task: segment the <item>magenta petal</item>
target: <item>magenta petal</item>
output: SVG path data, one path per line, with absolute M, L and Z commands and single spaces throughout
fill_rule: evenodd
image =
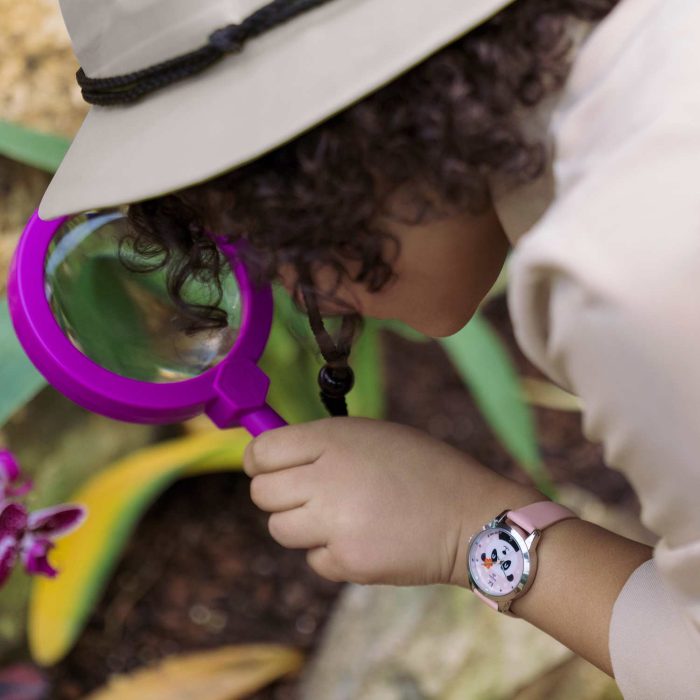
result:
M 25 479 L 18 484 L 18 485 L 7 488 L 6 495 L 8 497 L 15 498 L 23 496 L 30 491 L 33 487 L 33 483 L 31 479 L 25 477 Z
M 59 572 L 52 567 L 48 561 L 47 554 L 54 546 L 52 542 L 45 538 L 34 538 L 28 535 L 23 543 L 21 554 L 22 560 L 27 572 L 31 574 L 41 574 L 53 578 Z
M 4 481 L 7 483 L 12 482 L 19 478 L 20 470 L 17 462 L 13 454 L 8 449 L 0 449 L 0 480 Z
M 66 534 L 81 524 L 86 516 L 86 510 L 82 505 L 62 504 L 33 512 L 29 515 L 27 528 L 35 535 L 51 538 Z
M 26 527 L 28 520 L 28 516 L 26 508 L 21 504 L 9 502 L 5 502 L 4 504 L 0 504 L 0 537 L 8 535 L 18 539 Z
M 18 663 L 0 668 L 0 697 L 4 700 L 47 700 L 50 695 L 50 685 L 47 674 L 42 670 L 33 665 L 26 663 Z
M 10 574 L 15 564 L 17 553 L 17 542 L 16 538 L 10 535 L 5 535 L 0 540 L 0 586 L 4 583 Z

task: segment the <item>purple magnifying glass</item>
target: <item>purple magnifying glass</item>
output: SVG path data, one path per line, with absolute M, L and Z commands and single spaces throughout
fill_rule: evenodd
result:
M 186 420 L 203 412 L 221 429 L 242 425 L 253 435 L 287 424 L 266 402 L 269 380 L 257 364 L 269 336 L 274 308 L 270 285 L 254 286 L 238 253 L 241 243 L 229 244 L 224 237 L 210 234 L 231 265 L 222 279 L 222 293 L 219 299 L 211 300 L 212 286 L 189 278 L 181 290 L 181 298 L 191 304 L 216 305 L 228 314 L 226 327 L 185 333 L 181 309 L 169 298 L 164 268 L 146 273 L 124 265 L 122 259 L 139 264 L 133 251 L 119 244 L 127 229 L 126 209 L 114 207 L 45 221 L 35 212 L 26 225 L 11 263 L 8 284 L 9 309 L 17 337 L 31 361 L 54 387 L 83 408 L 123 421 L 145 423 L 171 423 Z

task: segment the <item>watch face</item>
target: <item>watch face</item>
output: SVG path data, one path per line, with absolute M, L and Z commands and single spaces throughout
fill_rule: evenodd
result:
M 524 570 L 524 557 L 520 546 L 508 531 L 500 528 L 487 528 L 476 535 L 470 546 L 468 563 L 471 576 L 482 591 L 494 596 L 504 596 L 509 594 L 517 588 Z

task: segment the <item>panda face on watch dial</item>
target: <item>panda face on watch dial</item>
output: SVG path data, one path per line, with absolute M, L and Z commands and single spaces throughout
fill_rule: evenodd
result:
M 522 576 L 524 568 L 524 558 L 520 547 L 508 531 L 497 528 L 489 528 L 477 534 L 470 546 L 468 565 L 472 576 L 481 590 L 495 596 L 504 596 L 516 589 Z

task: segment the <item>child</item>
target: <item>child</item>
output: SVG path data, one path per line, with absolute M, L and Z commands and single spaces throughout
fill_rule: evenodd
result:
M 643 523 L 661 537 L 654 550 L 571 516 L 541 533 L 536 583 L 513 601 L 510 609 L 615 677 L 626 699 L 695 698 L 700 683 L 700 488 L 699 448 L 700 382 L 694 351 L 700 328 L 693 292 L 700 272 L 700 220 L 695 169 L 700 149 L 700 43 L 696 39 L 700 8 L 694 0 L 499 0 L 427 3 L 368 0 L 273 2 L 248 22 L 212 35 L 207 49 L 196 50 L 222 22 L 221 4 L 206 2 L 184 23 L 184 9 L 156 1 L 130 14 L 82 7 L 82 0 L 63 0 L 62 9 L 83 67 L 78 75 L 86 100 L 96 103 L 42 202 L 42 218 L 125 202 L 141 249 L 165 250 L 175 290 L 191 274 L 218 276 L 220 260 L 204 228 L 248 240 L 248 262 L 261 278 L 281 281 L 301 306 L 331 314 L 397 319 L 431 336 L 449 335 L 465 325 L 492 284 L 513 244 L 508 300 L 518 341 L 529 358 L 558 383 L 583 398 L 585 436 L 604 443 L 608 463 L 625 474 L 639 495 Z M 331 580 L 402 585 L 443 582 L 468 587 L 467 558 L 470 538 L 500 512 L 543 502 L 542 493 L 509 480 L 423 432 L 383 421 L 338 417 L 269 431 L 251 442 L 244 459 L 254 503 L 270 513 L 270 532 L 283 546 L 306 549 L 310 567 Z M 191 56 L 157 71 L 115 80 L 105 77 L 132 73 L 192 49 Z M 194 328 L 223 323 L 216 309 L 191 308 Z M 216 52 L 235 52 L 214 66 Z M 234 4 L 260 10 L 261 1 Z M 496 566 L 497 551 L 481 561 Z

